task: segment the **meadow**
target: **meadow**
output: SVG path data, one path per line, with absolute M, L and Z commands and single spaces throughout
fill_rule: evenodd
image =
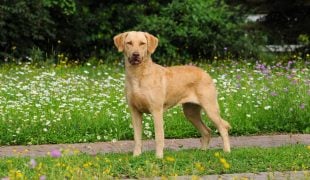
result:
M 2 64 L 0 70 L 0 145 L 31 144 L 90 142 L 101 141 L 114 141 L 126 139 L 133 139 L 133 132 L 130 122 L 130 117 L 124 95 L 124 65 L 93 64 L 87 63 L 82 66 L 59 64 L 61 65 L 39 68 L 29 64 L 10 65 Z M 218 97 L 222 115 L 232 126 L 230 133 L 233 136 L 241 135 L 275 133 L 310 133 L 310 90 L 309 55 L 304 58 L 293 56 L 290 61 L 281 61 L 265 63 L 259 61 L 255 62 L 223 60 L 217 60 L 210 64 L 203 64 L 197 65 L 204 69 L 214 78 L 219 93 Z M 194 128 L 185 118 L 180 107 L 175 107 L 165 112 L 165 138 L 199 137 L 199 133 Z M 144 128 L 143 134 L 145 139 L 154 138 L 153 123 L 150 115 L 145 115 L 143 124 Z M 213 135 L 218 133 L 208 119 L 204 116 L 205 123 L 214 130 Z

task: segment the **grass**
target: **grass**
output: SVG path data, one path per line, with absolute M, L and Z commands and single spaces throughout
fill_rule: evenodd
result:
M 75 66 L 71 67 L 60 65 L 56 67 L 38 68 L 25 64 L 15 66 L 7 65 L 1 65 L 0 71 L 0 145 L 60 143 L 69 143 L 103 141 L 113 141 L 133 138 L 133 132 L 130 122 L 130 117 L 124 95 L 124 67 L 115 65 L 93 65 L 89 63 L 83 66 Z M 309 60 L 298 60 L 299 56 L 291 61 L 265 64 L 258 62 L 253 63 L 242 61 L 235 62 L 231 61 L 219 61 L 212 64 L 199 65 L 213 77 L 216 82 L 219 93 L 219 103 L 221 107 L 222 115 L 232 126 L 231 135 L 239 135 L 273 133 L 310 133 L 310 89 Z M 176 107 L 165 113 L 165 138 L 173 138 L 196 137 L 200 135 L 197 131 L 184 117 L 180 107 Z M 150 115 L 145 115 L 143 124 L 144 128 L 144 139 L 154 138 L 153 123 Z M 206 124 L 215 130 L 212 124 L 204 117 Z M 213 131 L 214 136 L 217 131 Z
M 199 176 L 213 174 L 252 172 L 299 171 L 310 170 L 310 148 L 303 145 L 292 145 L 288 146 L 269 148 L 236 148 L 229 154 L 222 153 L 222 151 L 214 150 L 203 151 L 198 150 L 166 151 L 165 156 L 162 160 L 154 158 L 154 152 L 147 152 L 138 157 L 134 157 L 130 154 L 101 154 L 94 156 L 85 154 L 65 155 L 65 151 L 60 158 L 50 156 L 33 158 L 25 157 L 20 157 L 0 158 L 0 177 L 9 177 L 13 179 L 39 179 L 43 176 L 47 179 L 102 179 L 110 177 L 126 178 L 161 177 L 188 175 L 195 175 Z

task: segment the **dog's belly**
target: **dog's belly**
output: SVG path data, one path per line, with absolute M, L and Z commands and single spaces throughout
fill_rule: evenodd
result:
M 164 108 L 165 110 L 181 104 L 188 103 L 199 104 L 199 102 L 197 96 L 194 94 L 184 94 L 182 95 L 178 94 L 180 95 L 171 96 L 168 98 L 166 100 L 164 104 Z

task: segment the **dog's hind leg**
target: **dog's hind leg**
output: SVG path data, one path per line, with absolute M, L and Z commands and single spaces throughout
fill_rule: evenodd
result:
M 210 85 L 207 89 L 202 95 L 199 99 L 200 99 L 200 103 L 203 108 L 207 114 L 210 120 L 214 123 L 220 134 L 222 138 L 223 142 L 223 150 L 226 152 L 230 152 L 230 143 L 229 139 L 228 130 L 231 128 L 228 122 L 222 119 L 220 115 L 219 104 L 218 106 L 216 90 L 214 86 Z
M 204 123 L 201 118 L 201 106 L 196 104 L 190 103 L 184 103 L 186 104 L 182 104 L 184 113 L 186 117 L 196 128 L 201 134 L 201 149 L 206 150 L 208 147 L 210 141 L 211 135 L 211 129 L 207 127 Z

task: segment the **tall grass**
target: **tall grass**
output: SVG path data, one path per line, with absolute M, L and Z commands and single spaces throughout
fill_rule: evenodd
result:
M 78 66 L 70 67 L 62 66 L 43 68 L 37 68 L 25 64 L 14 66 L 7 65 L 0 67 L 0 145 L 25 144 L 62 143 L 106 141 L 113 141 L 123 139 L 132 139 L 133 132 L 124 94 L 124 67 L 114 65 L 102 65 L 94 66 L 89 63 L 84 66 Z M 253 63 L 246 62 L 220 61 L 210 64 L 200 65 L 215 79 L 219 93 L 218 97 L 223 117 L 232 124 L 231 135 L 237 135 L 286 132 L 298 133 L 310 133 L 310 88 L 309 61 L 296 61 L 265 64 L 259 62 Z M 180 107 L 176 107 L 165 112 L 165 138 L 174 138 L 195 137 L 200 135 L 190 123 L 186 121 Z M 143 122 L 145 139 L 154 137 L 152 117 L 146 114 Z M 212 124 L 205 117 L 205 122 L 215 130 Z

